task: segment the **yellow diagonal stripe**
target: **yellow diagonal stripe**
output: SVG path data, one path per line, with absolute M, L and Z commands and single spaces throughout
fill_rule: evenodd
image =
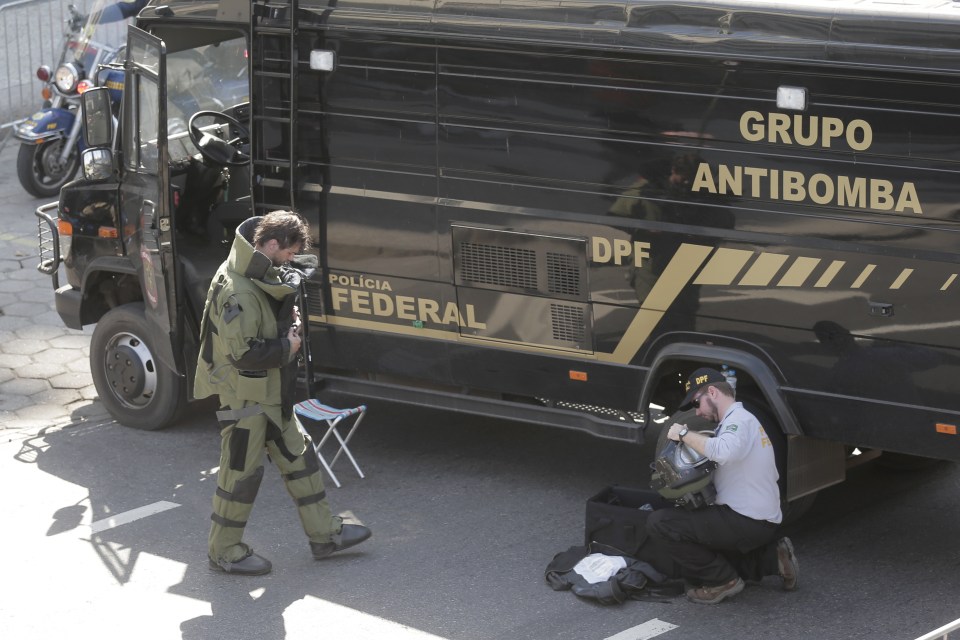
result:
M 814 286 L 818 288 L 827 287 L 841 270 L 846 263 L 845 261 L 838 260 L 834 260 L 817 281 Z
M 870 275 L 875 269 L 876 265 L 872 264 L 868 264 L 861 273 L 851 286 L 851 288 L 856 289 L 860 288 L 865 282 Z
M 890 289 L 900 289 L 913 272 L 914 270 L 910 268 L 905 268 L 907 269 L 903 269 L 901 273 L 895 281 L 890 285 Z
M 739 283 L 742 286 L 765 286 L 769 285 L 773 278 L 781 267 L 788 260 L 788 255 L 775 254 L 763 252 L 755 261 Z
M 714 248 L 700 245 L 683 244 L 678 249 L 646 298 L 612 354 L 597 354 L 598 359 L 624 364 L 629 363 L 649 337 L 656 326 L 682 290 L 690 281 Z
M 801 287 L 816 267 L 822 261 L 817 258 L 800 257 L 796 259 L 787 272 L 779 281 L 777 286 L 790 287 Z
M 694 281 L 694 285 L 717 285 L 721 286 L 731 284 L 750 258 L 755 255 L 753 251 L 724 248 L 719 248 Z

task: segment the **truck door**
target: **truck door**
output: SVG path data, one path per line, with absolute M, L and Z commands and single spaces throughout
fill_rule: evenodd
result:
M 174 233 L 169 194 L 164 185 L 169 184 L 168 166 L 166 107 L 166 49 L 163 41 L 131 25 L 128 31 L 126 77 L 122 128 L 124 175 L 120 190 L 121 213 L 127 254 L 137 267 L 142 289 L 146 317 L 154 334 L 155 355 L 170 369 L 182 374 L 184 368 L 174 355 L 178 336 Z

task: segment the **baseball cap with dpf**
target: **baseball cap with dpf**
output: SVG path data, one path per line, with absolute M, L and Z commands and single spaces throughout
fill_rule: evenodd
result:
M 726 382 L 726 379 L 721 372 L 711 368 L 704 367 L 696 370 L 688 379 L 685 385 L 686 396 L 680 406 L 686 406 L 690 404 L 699 390 L 708 384 L 722 382 Z

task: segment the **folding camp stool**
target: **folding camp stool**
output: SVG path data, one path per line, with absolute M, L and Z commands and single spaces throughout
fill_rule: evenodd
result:
M 341 454 L 345 454 L 361 478 L 365 477 L 356 460 L 349 449 L 348 444 L 361 422 L 367 409 L 365 405 L 360 405 L 354 408 L 338 409 L 323 404 L 316 400 L 311 399 L 296 404 L 294 408 L 298 416 L 319 422 L 326 422 L 328 426 L 327 431 L 319 441 L 314 444 L 318 458 L 326 471 L 338 488 L 342 486 L 332 469 Z M 322 452 L 322 448 L 332 434 L 339 443 L 339 449 L 328 465 Z M 340 422 L 352 416 L 356 416 L 355 420 L 347 433 L 346 437 L 342 437 L 338 429 Z

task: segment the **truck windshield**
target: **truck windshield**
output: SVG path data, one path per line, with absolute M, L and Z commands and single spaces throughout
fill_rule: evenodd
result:
M 247 52 L 245 39 L 240 37 L 215 44 L 170 53 L 167 57 L 167 109 L 171 159 L 177 159 L 192 155 L 197 152 L 187 136 L 187 123 L 192 115 L 200 110 L 227 111 L 232 107 L 248 101 L 249 87 L 247 71 Z

